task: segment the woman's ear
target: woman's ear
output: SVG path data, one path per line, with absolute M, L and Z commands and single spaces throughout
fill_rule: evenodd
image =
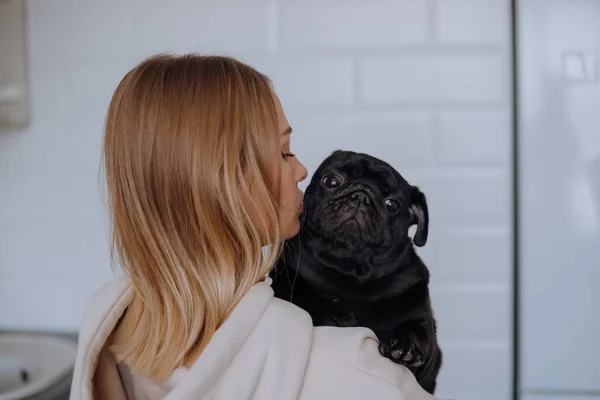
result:
M 420 191 L 418 187 L 413 186 L 411 192 L 411 203 L 409 207 L 409 212 L 411 219 L 410 226 L 417 224 L 417 228 L 413 239 L 414 245 L 421 247 L 425 245 L 428 238 L 428 229 L 429 221 L 428 208 L 425 195 Z

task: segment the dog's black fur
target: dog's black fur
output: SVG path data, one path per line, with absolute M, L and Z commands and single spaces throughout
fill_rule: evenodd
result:
M 289 301 L 306 310 L 312 316 L 314 325 L 347 326 L 364 326 L 372 329 L 380 340 L 379 352 L 393 361 L 407 366 L 424 389 L 433 395 L 442 361 L 442 353 L 437 344 L 436 322 L 431 308 L 428 285 L 430 272 L 415 251 L 413 245 L 422 246 L 427 242 L 429 218 L 425 195 L 416 187 L 411 185 L 392 167 L 383 161 L 366 154 L 338 150 L 325 159 L 315 173 L 305 193 L 302 229 L 297 236 L 286 241 L 282 255 L 271 274 L 276 297 Z M 413 240 L 409 235 L 409 227 L 417 225 Z

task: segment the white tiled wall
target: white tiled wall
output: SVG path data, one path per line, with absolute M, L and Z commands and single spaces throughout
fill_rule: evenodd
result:
M 431 268 L 433 298 L 445 360 L 439 383 L 439 397 L 466 400 L 505 400 L 509 398 L 511 369 L 510 314 L 511 305 L 510 108 L 510 81 L 509 0 L 278 0 L 174 0 L 167 2 L 156 0 L 28 0 L 32 125 L 25 131 L 0 133 L 0 327 L 72 330 L 78 326 L 82 304 L 88 292 L 111 277 L 99 177 L 100 144 L 104 114 L 111 92 L 124 73 L 142 58 L 157 51 L 190 52 L 224 52 L 247 61 L 272 77 L 294 129 L 294 149 L 312 171 L 329 152 L 339 147 L 368 152 L 392 162 L 412 183 L 422 186 L 430 201 L 431 237 L 421 252 Z

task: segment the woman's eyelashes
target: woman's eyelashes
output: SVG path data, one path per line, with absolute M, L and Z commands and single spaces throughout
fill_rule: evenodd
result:
M 296 155 L 290 152 L 282 152 L 281 155 L 282 153 L 282 158 L 285 160 L 287 160 L 292 157 L 296 157 L 294 156 Z

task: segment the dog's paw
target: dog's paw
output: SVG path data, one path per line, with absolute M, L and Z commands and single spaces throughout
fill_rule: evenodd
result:
M 418 348 L 414 342 L 408 339 L 391 338 L 386 340 L 381 341 L 379 347 L 379 351 L 383 356 L 388 358 L 397 363 L 402 364 L 408 367 L 418 367 L 424 364 L 424 355 Z

